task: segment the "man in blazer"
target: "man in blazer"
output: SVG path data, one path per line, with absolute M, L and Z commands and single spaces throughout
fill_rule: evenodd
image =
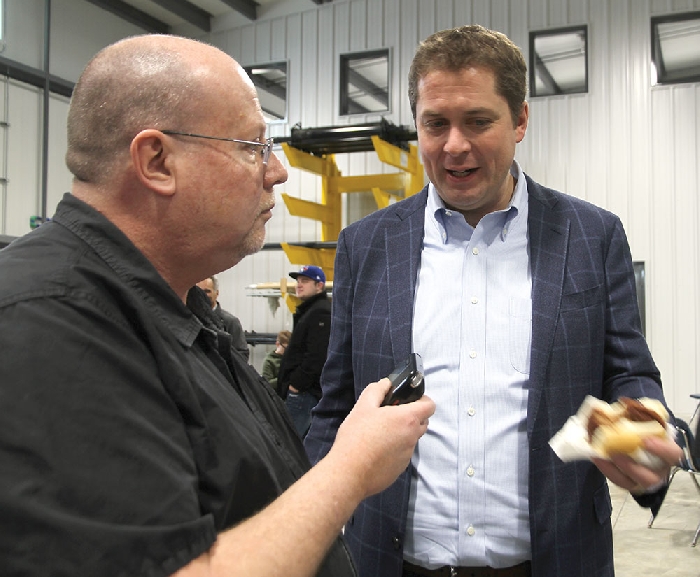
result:
M 670 440 L 646 445 L 667 464 L 656 472 L 617 454 L 609 461 L 561 463 L 547 443 L 589 395 L 611 402 L 622 396 L 662 398 L 660 377 L 641 332 L 630 251 L 620 219 L 609 212 L 535 183 L 514 160 L 515 146 L 524 136 L 528 118 L 525 90 L 526 67 L 521 52 L 505 36 L 474 25 L 434 34 L 420 45 L 409 76 L 409 92 L 422 158 L 431 182 L 422 192 L 348 226 L 339 235 L 335 267 L 331 340 L 322 378 L 323 397 L 316 408 L 305 445 L 312 462 L 324 457 L 339 426 L 366 384 L 386 375 L 413 351 L 423 355 L 426 391 L 438 405 L 427 432 L 417 446 L 411 465 L 390 488 L 362 503 L 346 526 L 345 536 L 362 577 L 454 575 L 603 577 L 614 575 L 610 499 L 606 478 L 633 492 L 640 505 L 649 506 L 663 498 L 665 475 L 681 453 Z

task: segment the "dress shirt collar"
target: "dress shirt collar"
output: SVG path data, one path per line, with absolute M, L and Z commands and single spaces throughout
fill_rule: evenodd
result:
M 516 181 L 515 188 L 509 204 L 505 209 L 491 213 L 500 215 L 501 240 L 505 241 L 510 227 L 521 212 L 526 200 L 527 188 L 523 171 L 517 161 L 513 160 L 510 170 L 511 174 Z M 449 241 L 448 230 L 445 220 L 455 212 L 446 207 L 434 184 L 430 182 L 428 186 L 427 213 L 439 231 L 439 235 L 445 245 Z M 474 228 L 465 221 L 466 226 L 472 233 Z

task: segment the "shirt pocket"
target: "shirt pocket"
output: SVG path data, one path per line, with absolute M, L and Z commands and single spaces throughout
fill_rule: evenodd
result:
M 509 302 L 509 350 L 511 365 L 518 372 L 525 375 L 529 374 L 530 368 L 530 364 L 532 325 L 532 301 L 528 299 L 511 298 Z

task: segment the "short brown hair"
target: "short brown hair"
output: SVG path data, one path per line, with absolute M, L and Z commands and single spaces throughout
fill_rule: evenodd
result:
M 408 95 L 413 116 L 415 121 L 418 96 L 418 85 L 421 79 L 433 71 L 459 71 L 471 66 L 487 68 L 494 73 L 497 93 L 507 100 L 514 125 L 516 124 L 526 97 L 527 85 L 527 67 L 521 50 L 504 34 L 476 25 L 467 25 L 437 32 L 424 40 L 419 46 L 410 68 Z
M 288 330 L 283 330 L 278 333 L 277 338 L 278 342 L 282 345 L 286 347 L 288 345 L 291 338 L 291 332 Z

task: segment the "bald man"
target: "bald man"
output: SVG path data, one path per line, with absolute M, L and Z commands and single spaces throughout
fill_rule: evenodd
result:
M 238 63 L 212 46 L 172 36 L 139 36 L 108 46 L 89 63 L 75 88 L 69 110 L 67 164 L 74 176 L 72 191 L 64 197 L 51 221 L 0 252 L 0 343 L 0 563 L 3 576 L 219 576 L 349 576 L 355 573 L 339 532 L 360 500 L 387 487 L 405 467 L 435 405 L 428 399 L 401 407 L 380 407 L 389 381 L 371 384 L 345 422 L 329 455 L 310 471 L 304 450 L 277 395 L 242 359 L 219 341 L 210 305 L 195 282 L 229 268 L 261 248 L 274 203 L 273 186 L 287 180 L 286 170 L 272 152 L 255 88 Z

